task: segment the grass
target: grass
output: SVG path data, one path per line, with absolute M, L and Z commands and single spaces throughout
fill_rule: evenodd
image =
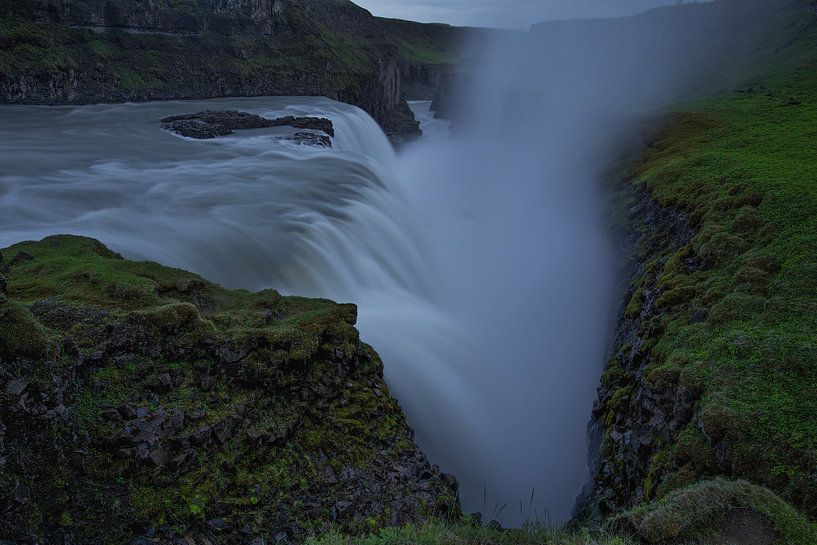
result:
M 306 545 L 631 545 L 635 543 L 627 538 L 614 535 L 604 531 L 591 532 L 584 530 L 575 531 L 558 529 L 545 525 L 532 524 L 523 528 L 510 530 L 494 529 L 477 524 L 461 523 L 453 523 L 437 520 L 432 520 L 425 524 L 386 529 L 363 537 L 350 537 L 336 531 L 306 540 Z
M 172 97 L 183 98 L 216 95 L 247 96 L 297 93 L 323 95 L 356 103 L 373 99 L 365 95 L 372 78 L 380 74 L 382 57 L 394 56 L 395 60 L 410 63 L 444 64 L 456 62 L 457 32 L 446 27 L 391 22 L 385 35 L 363 33 L 359 35 L 337 30 L 310 20 L 301 7 L 294 3 L 286 14 L 286 30 L 267 35 L 228 35 L 213 33 L 194 35 L 132 34 L 114 29 L 101 33 L 62 25 L 35 23 L 26 18 L 26 8 L 10 9 L 10 16 L 0 18 L 0 85 L 12 87 L 22 81 L 47 87 L 49 82 L 73 81 L 71 96 L 54 97 L 36 96 L 29 100 L 79 103 L 98 100 L 102 96 L 108 101 L 134 101 Z M 169 2 L 158 9 L 185 10 L 196 4 L 188 1 Z M 190 87 L 192 82 L 206 82 L 211 89 L 202 91 Z M 381 24 L 372 18 L 371 25 Z
M 0 469 L 0 505 L 10 505 L 18 480 L 31 487 L 31 501 L 8 511 L 0 521 L 0 535 L 45 534 L 55 521 L 94 542 L 120 543 L 159 525 L 183 532 L 215 517 L 265 536 L 285 517 L 288 532 L 320 531 L 330 526 L 332 504 L 349 494 L 349 484 L 336 476 L 348 469 L 381 474 L 415 449 L 403 413 L 384 385 L 379 357 L 358 339 L 355 307 L 318 299 L 284 297 L 271 289 L 255 293 L 227 290 L 190 273 L 152 263 L 126 261 L 94 239 L 56 235 L 37 242 L 24 242 L 1 250 L 0 267 L 7 282 L 7 294 L 0 295 L 0 377 L 23 377 L 41 405 L 61 404 L 63 417 L 38 418 L 28 413 L 0 417 L 9 430 L 4 442 L 9 455 Z M 171 437 L 160 437 L 157 444 L 178 455 L 177 443 L 200 429 L 233 429 L 216 442 L 214 434 L 197 446 L 184 466 L 158 465 L 117 454 L 124 423 L 115 413 L 129 406 L 153 416 L 182 412 L 188 416 Z M 368 520 L 347 519 L 340 526 L 354 533 L 389 522 L 388 500 L 368 510 Z M 437 493 L 437 504 L 428 504 L 429 511 L 454 509 L 454 497 L 432 476 L 428 486 Z M 170 377 L 172 387 L 160 388 L 162 377 Z
M 802 513 L 783 501 L 768 489 L 752 485 L 746 481 L 710 480 L 674 492 L 657 502 L 643 506 L 614 518 L 609 524 L 649 544 L 670 543 L 711 543 L 728 527 L 730 519 L 736 515 L 748 515 L 756 520 L 783 544 L 817 544 L 817 529 Z M 747 525 L 743 518 L 737 525 L 739 534 L 741 525 Z
M 817 308 L 817 86 L 817 28 L 814 15 L 801 10 L 787 10 L 776 21 L 761 59 L 741 90 L 683 105 L 663 118 L 644 158 L 629 177 L 635 187 L 648 190 L 659 203 L 685 211 L 696 233 L 690 244 L 672 255 L 646 255 L 646 274 L 635 281 L 627 315 L 639 315 L 648 274 L 655 273 L 661 294 L 645 328 L 648 360 L 646 379 L 654 388 L 671 391 L 682 386 L 696 390 L 695 420 L 655 454 L 650 474 L 641 476 L 647 499 L 665 496 L 671 490 L 709 476 L 723 474 L 766 485 L 812 517 L 817 516 Z M 615 391 L 628 392 L 638 378 L 614 364 L 608 374 Z M 608 423 L 623 409 L 609 402 Z
M 716 479 L 702 482 L 673 492 L 659 501 L 646 504 L 611 519 L 600 528 L 592 530 L 571 525 L 561 528 L 545 524 L 529 523 L 518 529 L 501 529 L 485 526 L 469 519 L 454 522 L 434 519 L 424 524 L 385 529 L 362 536 L 351 537 L 337 530 L 309 538 L 305 545 L 632 545 L 641 544 L 660 545 L 708 545 L 714 543 L 741 543 L 743 539 L 758 539 L 757 532 L 762 532 L 779 545 L 809 545 L 817 543 L 817 528 L 800 512 L 767 489 L 747 482 Z

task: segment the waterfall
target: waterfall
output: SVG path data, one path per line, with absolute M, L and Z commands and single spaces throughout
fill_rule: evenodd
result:
M 465 509 L 482 511 L 484 490 L 492 502 L 515 504 L 537 487 L 540 512 L 548 507 L 555 518 L 564 519 L 584 477 L 584 429 L 601 363 L 606 298 L 587 280 L 606 264 L 600 228 L 585 216 L 598 217 L 584 190 L 566 193 L 552 190 L 566 180 L 539 180 L 516 170 L 520 157 L 497 155 L 490 142 L 454 142 L 441 132 L 396 156 L 381 129 L 361 109 L 323 99 L 267 98 L 49 108 L 4 106 L 0 118 L 0 246 L 63 232 L 96 237 L 131 259 L 148 259 L 191 270 L 227 286 L 257 290 L 272 287 L 291 294 L 326 297 L 359 304 L 361 335 L 383 355 L 388 381 L 431 459 L 460 478 Z M 160 130 L 159 118 L 176 113 L 231 108 L 266 115 L 320 115 L 332 118 L 337 132 L 331 151 L 286 143 L 276 131 L 250 131 L 211 141 L 191 141 Z

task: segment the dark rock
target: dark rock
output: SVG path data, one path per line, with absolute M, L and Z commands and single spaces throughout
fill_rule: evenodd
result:
M 204 111 L 199 113 L 180 115 L 167 117 L 161 120 L 164 128 L 182 136 L 197 139 L 210 139 L 229 135 L 238 130 L 255 129 L 288 126 L 298 129 L 305 129 L 323 132 L 326 135 L 319 135 L 308 132 L 298 132 L 291 138 L 300 143 L 311 143 L 331 148 L 331 140 L 327 137 L 335 135 L 333 123 L 329 119 L 313 117 L 296 117 L 290 116 L 274 119 L 265 118 L 259 115 L 236 111 Z
M 493 531 L 504 531 L 504 529 L 500 522 L 496 521 L 497 520 L 493 520 L 487 524 L 486 528 Z
M 219 354 L 221 358 L 222 363 L 233 364 L 240 362 L 244 358 L 246 357 L 248 352 L 245 350 L 234 350 L 229 347 L 225 346 L 219 350 Z
M 349 508 L 353 505 L 351 501 L 342 500 L 337 502 L 336 501 L 335 507 L 334 505 L 336 511 L 340 514 L 342 514 L 349 510 Z
M 331 148 L 332 144 L 331 140 L 328 136 L 309 132 L 296 132 L 293 136 L 286 138 L 300 145 L 306 145 L 318 147 L 324 147 Z
M 589 428 L 594 435 L 588 443 L 595 446 L 589 455 L 593 481 L 584 489 L 577 502 L 576 511 L 579 518 L 598 520 L 611 513 L 628 509 L 645 500 L 643 484 L 649 474 L 655 489 L 665 476 L 665 470 L 650 472 L 654 455 L 674 438 L 693 419 L 696 397 L 693 392 L 673 384 L 654 386 L 645 379 L 646 369 L 655 362 L 653 350 L 641 348 L 649 345 L 648 340 L 661 332 L 660 311 L 656 304 L 662 293 L 657 281 L 657 271 L 645 268 L 644 256 L 673 255 L 690 243 L 694 234 L 687 217 L 677 209 L 661 206 L 644 190 L 631 195 L 636 204 L 630 210 L 631 231 L 622 235 L 622 255 L 630 256 L 630 261 L 624 265 L 622 277 L 638 278 L 641 291 L 641 307 L 637 315 L 628 314 L 622 307 L 610 362 L 627 371 L 617 384 L 600 386 L 593 412 L 594 422 Z M 689 270 L 697 269 L 698 265 L 693 258 L 686 265 Z M 601 421 L 611 422 L 612 426 L 605 431 Z
M 24 251 L 21 251 L 16 254 L 4 268 L 4 272 L 8 272 L 12 267 L 23 262 L 32 261 L 36 258 Z
M 454 475 L 446 473 L 442 473 L 441 476 L 444 482 L 450 489 L 456 493 L 459 489 L 459 483 L 457 479 Z
M 31 496 L 31 492 L 29 488 L 25 485 L 19 482 L 15 486 L 14 492 L 15 500 L 16 501 L 23 504 L 28 502 Z
M 207 525 L 210 528 L 217 531 L 222 531 L 227 529 L 228 527 L 227 523 L 223 519 L 219 518 L 215 518 L 208 521 Z
M 169 391 L 172 387 L 172 381 L 171 376 L 167 373 L 163 373 L 152 380 L 149 385 L 151 389 L 156 391 L 163 392 Z
M 311 130 L 323 132 L 329 136 L 335 136 L 334 126 L 332 121 L 326 118 L 310 117 L 298 117 L 288 116 L 272 120 L 268 120 L 273 124 L 270 126 L 289 126 L 298 129 Z
M 23 392 L 29 387 L 29 382 L 21 379 L 12 379 L 6 384 L 5 389 L 5 393 L 10 396 L 17 397 L 23 394 Z
M 149 458 L 155 465 L 159 467 L 163 467 L 167 464 L 170 459 L 170 454 L 166 448 L 162 447 L 156 447 L 151 449 L 149 454 Z
M 196 429 L 190 436 L 190 440 L 192 444 L 197 445 L 202 445 L 211 438 L 212 430 L 210 426 L 203 426 Z
M 232 437 L 236 428 L 241 420 L 237 415 L 230 415 L 220 422 L 212 426 L 212 431 L 219 443 L 223 445 L 229 441 Z

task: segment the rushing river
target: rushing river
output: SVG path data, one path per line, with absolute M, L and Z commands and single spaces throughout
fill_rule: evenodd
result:
M 256 290 L 273 286 L 282 292 L 358 303 L 362 336 L 379 351 L 385 362 L 388 382 L 416 428 L 418 441 L 432 460 L 461 479 L 464 508 L 491 516 L 507 504 L 506 523 L 519 522 L 519 502 L 564 521 L 585 477 L 585 428 L 602 361 L 609 306 L 607 286 L 594 280 L 608 264 L 601 227 L 586 218 L 598 217 L 586 186 L 572 185 L 560 174 L 544 181 L 518 169 L 525 162 L 511 147 L 499 154 L 488 144 L 450 141 L 446 124 L 433 119 L 425 102 L 412 104 L 428 135 L 397 155 L 376 123 L 360 109 L 321 98 L 257 98 L 69 107 L 0 106 L 0 247 L 63 232 L 94 237 L 131 259 L 156 261 L 196 272 L 228 287 Z M 205 109 L 236 109 L 268 116 L 311 115 L 331 117 L 337 130 L 333 150 L 303 146 L 281 139 L 290 128 L 239 131 L 233 136 L 207 141 L 187 140 L 160 129 L 161 117 Z M 533 507 L 527 505 L 533 488 L 537 491 Z

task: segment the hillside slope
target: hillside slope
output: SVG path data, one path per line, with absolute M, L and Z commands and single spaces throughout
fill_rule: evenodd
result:
M 769 487 L 813 518 L 817 515 L 817 293 L 814 288 L 817 204 L 817 132 L 817 16 L 802 3 L 783 3 L 764 22 L 752 63 L 730 74 L 742 83 L 719 96 L 674 107 L 649 125 L 646 148 L 619 188 L 637 235 L 637 269 L 594 413 L 603 435 L 588 512 L 603 516 L 661 497 L 678 488 L 715 475 L 737 476 Z
M 5 543 L 176 543 L 249 543 L 286 541 L 334 526 L 353 532 L 421 520 L 432 514 L 458 513 L 453 479 L 431 466 L 413 442 L 413 433 L 383 381 L 382 363 L 372 349 L 361 342 L 355 327 L 356 307 L 319 300 L 285 297 L 270 289 L 259 293 L 225 290 L 193 274 L 151 263 L 128 262 L 90 238 L 58 236 L 3 249 L 0 259 L 0 539 Z
M 404 87 L 415 80 L 434 86 L 436 75 L 457 59 L 460 32 L 444 25 L 426 25 L 379 19 L 347 0 L 270 0 L 217 2 L 213 0 L 142 1 L 108 0 L 28 0 L 0 3 L 0 101 L 10 103 L 60 104 L 265 95 L 320 95 L 357 105 L 369 112 L 393 138 L 412 137 L 420 130 L 406 104 Z

